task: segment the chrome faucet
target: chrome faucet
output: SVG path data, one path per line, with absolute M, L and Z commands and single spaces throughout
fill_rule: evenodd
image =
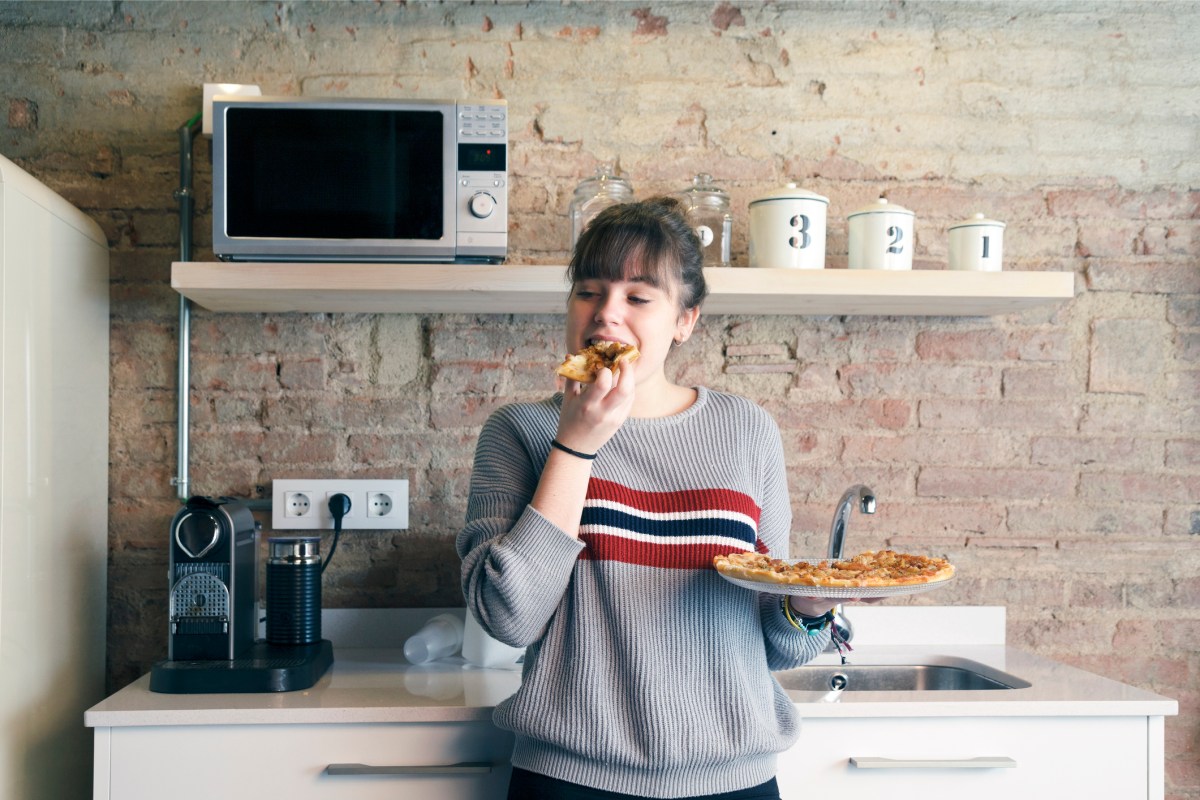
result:
M 858 484 L 851 487 L 844 492 L 836 508 L 831 528 L 827 556 L 831 561 L 842 559 L 844 542 L 848 522 L 855 504 L 864 514 L 874 514 L 876 509 L 876 500 L 873 490 L 864 485 Z M 830 643 L 826 648 L 826 653 L 838 650 L 835 638 L 839 639 L 846 644 L 853 638 L 853 627 L 849 620 L 845 617 L 842 604 L 834 606 L 833 633 Z

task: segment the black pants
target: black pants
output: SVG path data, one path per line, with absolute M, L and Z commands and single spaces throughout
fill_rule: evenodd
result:
M 638 796 L 601 790 L 556 779 L 514 767 L 508 791 L 508 800 L 640 800 Z M 757 786 L 730 792 L 700 796 L 686 800 L 781 800 L 776 781 L 773 777 L 768 781 Z

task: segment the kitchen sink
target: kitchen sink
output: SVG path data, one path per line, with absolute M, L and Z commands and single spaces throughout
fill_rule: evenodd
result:
M 964 659 L 953 659 L 957 663 L 895 665 L 883 664 L 810 665 L 774 673 L 782 688 L 793 691 L 949 691 L 1004 690 L 1030 687 L 1030 683 L 1007 673 Z

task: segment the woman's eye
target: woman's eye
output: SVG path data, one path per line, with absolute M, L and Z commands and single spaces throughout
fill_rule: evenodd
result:
M 649 303 L 652 301 L 648 298 L 637 296 L 631 296 L 628 298 L 631 303 L 640 305 Z
M 582 299 L 588 299 L 594 297 L 596 293 L 588 291 L 580 290 L 576 290 L 574 293 L 575 297 Z

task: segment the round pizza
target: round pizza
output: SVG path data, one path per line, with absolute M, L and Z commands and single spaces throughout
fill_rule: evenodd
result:
M 741 552 L 715 556 L 713 560 L 714 567 L 723 575 L 756 582 L 837 588 L 854 587 L 890 587 L 931 583 L 948 579 L 954 575 L 955 567 L 943 558 L 898 553 L 890 550 L 864 552 L 852 558 L 843 560 L 799 561 L 784 561 L 758 552 Z

